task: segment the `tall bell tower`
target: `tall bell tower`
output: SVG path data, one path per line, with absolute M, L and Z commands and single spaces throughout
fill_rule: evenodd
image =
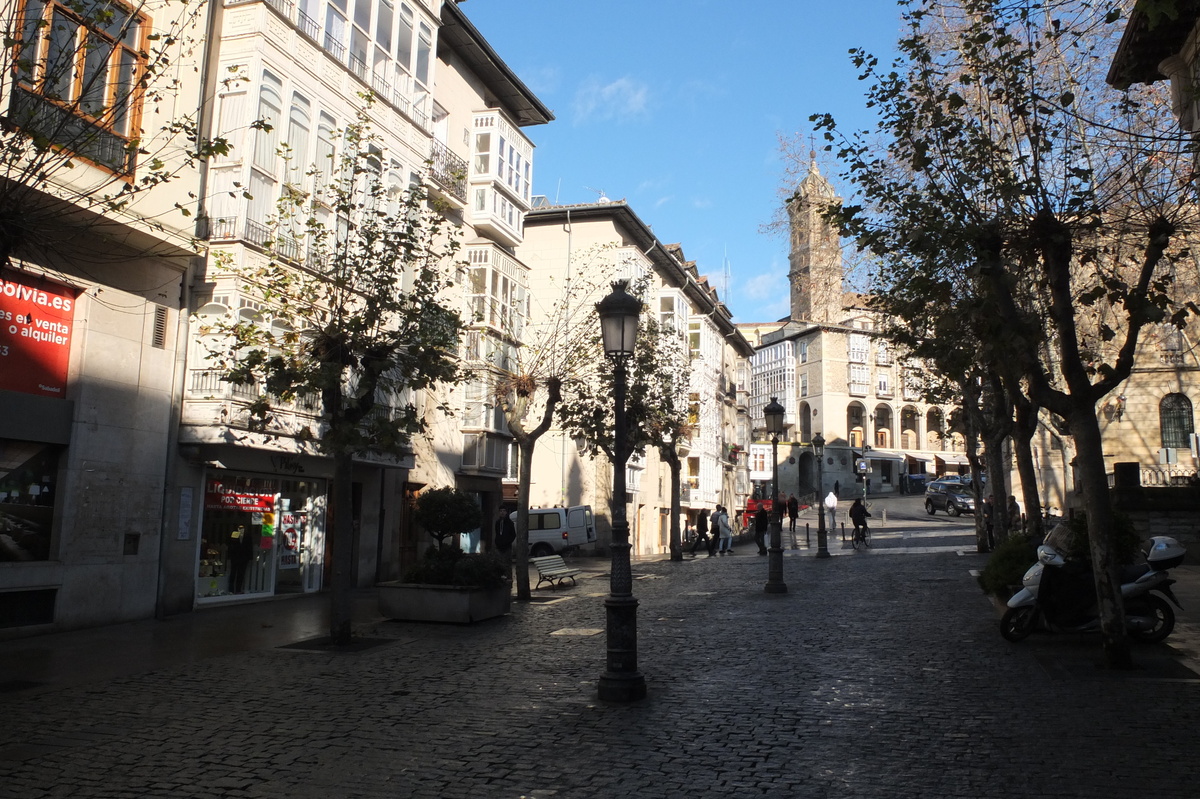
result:
M 789 271 L 792 319 L 823 323 L 836 323 L 842 321 L 843 292 L 842 288 L 843 268 L 839 236 L 834 226 L 822 217 L 821 212 L 831 203 L 840 202 L 831 185 L 819 172 L 813 151 L 809 171 L 787 205 L 790 232 Z

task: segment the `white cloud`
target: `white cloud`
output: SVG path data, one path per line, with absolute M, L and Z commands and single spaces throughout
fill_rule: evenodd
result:
M 742 283 L 742 291 L 747 298 L 758 300 L 777 296 L 786 281 L 783 276 L 772 272 L 753 275 Z
M 661 207 L 665 205 L 673 200 L 673 195 L 668 195 L 660 197 L 654 204 L 654 207 L 657 208 Z
M 649 90 L 646 85 L 628 77 L 623 77 L 605 84 L 598 78 L 593 77 L 585 81 L 577 91 L 573 105 L 574 113 L 573 125 L 601 121 L 624 121 L 645 115 L 648 111 Z

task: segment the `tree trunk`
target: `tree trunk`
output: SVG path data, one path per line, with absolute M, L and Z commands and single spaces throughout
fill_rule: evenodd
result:
M 1056 327 L 1060 370 L 1067 389 L 1064 415 L 1076 446 L 1075 464 L 1084 499 L 1105 662 L 1108 668 L 1132 668 L 1130 645 L 1125 630 L 1123 605 L 1117 590 L 1116 569 L 1112 553 L 1114 521 L 1108 490 L 1101 433 L 1095 407 L 1096 390 L 1088 370 L 1090 361 L 1080 346 L 1074 311 L 1071 278 L 1073 243 L 1069 229 L 1047 209 L 1042 209 L 1034 221 L 1035 241 L 1042 256 L 1051 298 L 1050 313 Z
M 1018 473 L 1022 486 L 1022 494 L 1025 504 L 1025 529 L 1035 543 L 1041 544 L 1045 536 L 1040 499 L 1038 493 L 1036 466 L 1033 459 L 1031 442 L 1037 427 L 1038 407 L 1030 402 L 1018 402 L 1015 409 L 1016 413 L 1013 435 L 1013 443 Z M 1014 529 L 1020 523 L 1020 519 L 1009 519 Z
M 1005 481 L 1008 471 L 1005 467 L 1004 446 L 1007 436 L 992 436 L 985 444 L 984 458 L 987 465 L 988 481 L 982 492 L 984 502 L 989 495 L 993 498 L 992 518 L 994 543 L 998 545 L 1008 538 L 1006 502 L 1007 498 Z M 978 516 L 983 517 L 982 511 Z
M 333 502 L 331 531 L 333 540 L 330 549 L 332 560 L 330 631 L 330 639 L 334 645 L 343 646 L 350 644 L 352 637 L 352 617 L 354 584 L 353 495 L 352 485 L 353 475 L 353 455 L 348 453 L 340 453 L 334 456 L 334 474 L 332 482 Z
M 516 537 L 514 544 L 514 565 L 516 573 L 517 597 L 522 600 L 529 600 L 531 596 L 529 573 L 529 538 L 528 534 L 530 497 L 533 456 L 536 440 L 526 436 L 518 441 L 520 456 L 518 479 Z
M 1132 668 L 1131 650 L 1125 627 L 1124 608 L 1118 589 L 1117 565 L 1113 552 L 1115 521 L 1109 495 L 1099 423 L 1093 408 L 1083 407 L 1073 412 L 1070 426 L 1077 452 L 1075 462 L 1084 496 L 1093 573 L 1103 640 L 1105 663 L 1109 668 L 1126 669 Z

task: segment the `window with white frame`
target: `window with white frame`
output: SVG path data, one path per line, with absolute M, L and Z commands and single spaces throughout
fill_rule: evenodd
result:
M 809 341 L 799 341 L 796 343 L 797 359 L 799 363 L 808 363 L 808 357 Z
M 853 363 L 849 365 L 849 372 L 848 391 L 853 394 L 863 395 L 867 394 L 870 379 L 869 368 L 864 364 Z
M 467 295 L 472 323 L 488 325 L 510 335 L 520 337 L 529 311 L 528 306 L 529 299 L 521 268 L 515 261 L 492 247 L 474 247 L 467 253 L 470 265 Z
M 876 377 L 876 391 L 879 396 L 891 396 L 893 393 L 893 385 L 891 371 L 886 369 L 877 370 Z
M 869 337 L 862 334 L 848 334 L 848 360 L 853 363 L 860 363 L 865 364 L 867 360 L 869 348 Z
M 287 132 L 288 158 L 286 167 L 288 184 L 303 192 L 310 163 L 309 145 L 310 133 L 311 105 L 307 98 L 297 92 L 293 94 Z
M 658 320 L 660 325 L 665 329 L 676 330 L 677 319 L 676 314 L 676 305 L 677 299 L 674 295 L 666 294 L 659 297 L 659 313 Z
M 800 374 L 799 379 L 800 382 L 799 387 L 799 396 L 806 397 L 809 395 L 808 379 L 808 375 L 806 372 Z

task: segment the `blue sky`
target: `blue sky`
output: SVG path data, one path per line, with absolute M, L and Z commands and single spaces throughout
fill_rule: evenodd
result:
M 467 0 L 461 8 L 498 53 L 557 118 L 551 124 L 524 129 L 535 144 L 534 191 L 562 204 L 596 201 L 600 191 L 612 199 L 625 199 L 664 243 L 681 243 L 684 253 L 717 288 L 738 322 L 775 320 L 788 314 L 786 237 L 761 231 L 778 213 L 782 188 L 794 185 L 787 176 L 778 138 L 802 135 L 807 157 L 811 113 L 833 113 L 842 126 L 857 128 L 871 125 L 857 73 L 847 54 L 856 45 L 890 61 L 900 25 L 895 0 L 847 0 L 839 4 L 814 0 L 764 0 L 754 3 L 719 0 Z M 828 174 L 837 166 L 819 153 L 822 169 Z

